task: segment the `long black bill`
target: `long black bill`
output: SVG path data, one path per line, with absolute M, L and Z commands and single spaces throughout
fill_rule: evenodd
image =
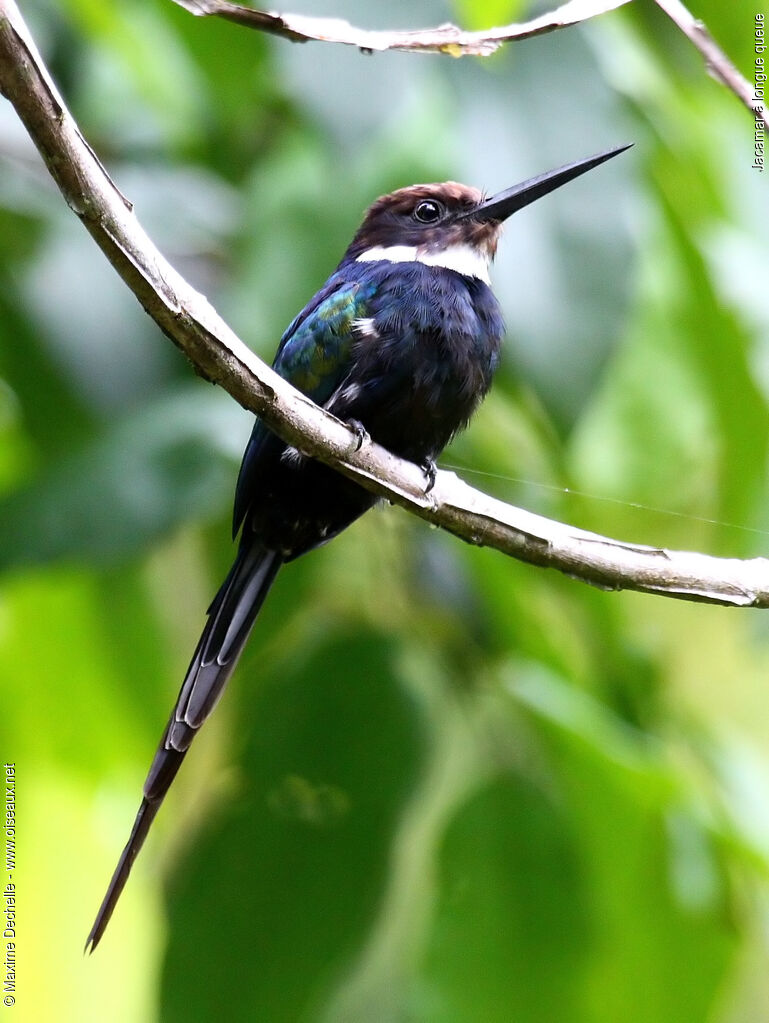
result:
M 516 185 L 488 199 L 473 210 L 463 215 L 462 219 L 487 220 L 503 221 L 512 214 L 575 178 L 630 148 L 634 144 L 630 143 L 547 172 Z

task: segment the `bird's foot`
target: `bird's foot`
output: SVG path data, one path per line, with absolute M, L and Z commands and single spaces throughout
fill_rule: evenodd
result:
M 426 480 L 425 494 L 429 494 L 434 487 L 437 475 L 437 466 L 434 460 L 427 458 L 420 463 L 420 467 L 425 474 Z
M 356 436 L 356 444 L 353 452 L 358 452 L 365 443 L 369 443 L 371 439 L 368 432 L 361 422 L 352 418 L 347 420 L 347 424 L 350 429 L 353 430 Z

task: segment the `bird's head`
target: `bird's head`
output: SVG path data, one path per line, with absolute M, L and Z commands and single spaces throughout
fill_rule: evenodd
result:
M 488 267 L 495 254 L 502 225 L 513 213 L 630 147 L 625 145 L 529 179 L 489 198 L 476 188 L 454 182 L 412 185 L 381 197 L 371 205 L 345 256 L 345 260 L 371 261 L 388 260 L 395 262 L 416 261 L 444 267 L 488 281 Z

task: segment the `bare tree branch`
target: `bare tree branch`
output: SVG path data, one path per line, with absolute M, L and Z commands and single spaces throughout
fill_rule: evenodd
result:
M 447 54 L 454 57 L 469 56 L 489 56 L 504 44 L 574 25 L 619 8 L 631 0 L 571 0 L 550 12 L 528 21 L 469 33 L 449 22 L 433 28 L 404 31 L 360 29 L 341 19 L 265 12 L 225 0 L 172 0 L 196 16 L 214 16 L 297 42 L 315 41 L 352 45 L 367 53 L 392 50 Z M 757 108 L 750 85 L 715 42 L 703 22 L 695 19 L 680 0 L 654 0 L 701 53 L 711 74 L 736 95 L 756 119 L 769 126 L 769 112 L 763 103 Z
M 759 106 L 754 99 L 753 89 L 715 42 L 703 22 L 695 18 L 680 0 L 654 0 L 657 4 L 689 39 L 701 54 L 710 73 L 738 97 L 754 116 L 756 120 L 761 120 L 769 128 L 769 111 L 762 100 Z
M 565 525 L 505 504 L 470 487 L 452 473 L 440 470 L 428 495 L 422 470 L 370 442 L 356 452 L 357 434 L 293 388 L 258 359 L 232 332 L 202 295 L 189 286 L 159 252 L 139 224 L 130 202 L 118 190 L 79 130 L 49 76 L 14 0 L 0 0 L 0 90 L 13 104 L 67 202 L 149 314 L 203 376 L 223 386 L 241 405 L 255 412 L 286 441 L 337 469 L 363 486 L 473 544 L 489 546 L 524 561 L 556 569 L 575 578 L 608 589 L 631 589 L 674 597 L 739 606 L 769 607 L 769 561 L 762 558 L 743 561 L 627 544 Z
M 369 53 L 392 50 L 441 53 L 456 57 L 469 55 L 486 56 L 494 52 L 504 43 L 541 34 L 572 25 L 617 8 L 630 0 L 571 0 L 551 12 L 526 22 L 478 32 L 467 32 L 450 23 L 431 28 L 407 31 L 367 30 L 355 27 L 342 19 L 264 12 L 225 0 L 173 0 L 196 16 L 216 16 L 296 42 L 318 41 L 351 45 Z

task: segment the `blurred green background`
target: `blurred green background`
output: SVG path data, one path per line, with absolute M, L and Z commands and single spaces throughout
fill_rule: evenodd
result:
M 0 102 L 0 666 L 3 752 L 18 769 L 19 950 L 16 1019 L 42 1021 L 260 1020 L 269 1023 L 551 1023 L 769 1022 L 769 615 L 597 590 L 456 541 L 394 508 L 382 508 L 281 575 L 225 699 L 186 762 L 97 954 L 83 959 L 82 946 L 137 807 L 142 782 L 211 598 L 234 553 L 229 537 L 230 497 L 251 417 L 198 377 L 143 313 L 59 197 L 8 103 Z M 373 197 L 409 182 L 456 178 L 494 191 L 559 164 L 632 139 L 634 150 L 513 218 L 493 273 L 509 330 L 493 395 L 441 462 L 504 500 L 622 539 L 743 558 L 769 551 L 767 186 L 753 163 L 753 118 L 705 72 L 700 56 L 651 3 L 637 4 L 578 27 L 510 46 L 486 61 L 293 44 L 190 15 L 166 0 L 42 0 L 22 6 L 78 123 L 160 247 L 261 355 L 270 360 L 284 326 L 328 275 Z M 516 0 L 295 2 L 288 9 L 345 17 L 369 27 L 416 27 L 451 19 L 474 29 L 536 13 Z M 692 5 L 746 76 L 752 76 L 754 6 L 701 0 Z

